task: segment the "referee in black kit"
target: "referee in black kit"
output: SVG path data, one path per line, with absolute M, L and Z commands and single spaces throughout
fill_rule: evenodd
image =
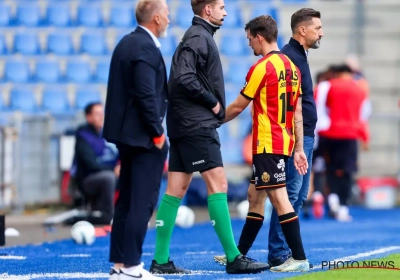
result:
M 105 114 L 105 120 L 103 136 L 108 141 L 116 144 L 119 150 L 121 162 L 120 179 L 120 194 L 116 203 L 111 235 L 110 260 L 114 265 L 110 273 L 110 279 L 126 280 L 137 278 L 149 280 L 160 280 L 165 278 L 157 277 L 145 270 L 141 261 L 142 247 L 150 218 L 157 203 L 162 174 L 169 147 L 165 142 L 165 138 L 162 123 L 167 108 L 168 94 L 166 69 L 160 50 L 161 45 L 157 38 L 165 36 L 169 22 L 168 15 L 168 7 L 165 0 L 139 0 L 136 9 L 136 18 L 139 25 L 135 31 L 123 37 L 116 47 L 112 56 L 109 76 Z

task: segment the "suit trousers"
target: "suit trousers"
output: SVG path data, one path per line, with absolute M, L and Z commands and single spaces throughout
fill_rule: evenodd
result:
M 121 162 L 120 179 L 119 178 L 120 190 L 120 194 L 115 206 L 111 236 L 110 253 L 110 262 L 115 263 L 122 263 L 127 266 L 132 266 L 139 265 L 141 261 L 143 243 L 146 235 L 148 224 L 158 200 L 161 181 L 164 166 L 168 151 L 168 145 L 166 142 L 161 150 L 156 147 L 149 149 L 124 145 L 118 145 Z

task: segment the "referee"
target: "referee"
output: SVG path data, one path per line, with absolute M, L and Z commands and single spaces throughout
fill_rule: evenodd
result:
M 220 140 L 216 129 L 223 123 L 225 112 L 225 96 L 223 72 L 218 50 L 213 37 L 215 33 L 223 23 L 223 18 L 227 15 L 223 0 L 192 0 L 191 5 L 195 15 L 192 21 L 192 25 L 186 32 L 173 57 L 168 86 L 169 90 L 169 103 L 167 111 L 167 125 L 170 142 L 170 151 L 168 181 L 168 187 L 157 212 L 156 223 L 157 232 L 155 253 L 150 272 L 157 274 L 189 273 L 189 271 L 176 267 L 170 259 L 169 247 L 178 209 L 192 179 L 193 172 L 200 172 L 207 186 L 208 194 L 208 208 L 211 221 L 228 259 L 226 269 L 227 273 L 238 274 L 258 273 L 268 268 L 268 264 L 256 263 L 241 255 L 236 246 L 233 236 L 227 200 L 227 182 L 223 166 L 220 148 Z

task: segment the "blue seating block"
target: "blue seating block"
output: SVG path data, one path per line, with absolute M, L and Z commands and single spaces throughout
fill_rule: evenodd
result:
M 100 7 L 97 5 L 92 3 L 88 4 L 81 4 L 78 8 L 78 22 L 80 25 L 92 27 L 97 27 L 101 25 L 102 23 L 102 17 Z
M 25 55 L 35 55 L 40 53 L 40 48 L 39 39 L 37 33 L 33 32 L 31 33 L 25 32 L 21 32 L 23 33 L 19 33 L 14 36 L 14 48 L 15 52 L 18 52 Z
M 64 3 L 53 3 L 48 6 L 47 11 L 47 20 L 50 26 L 69 26 L 71 18 L 69 5 Z
M 96 76 L 96 80 L 101 83 L 106 83 L 108 82 L 110 66 L 110 61 L 108 60 L 97 61 Z
M 161 53 L 165 56 L 172 56 L 177 48 L 175 36 L 171 35 L 169 35 L 165 38 L 161 38 L 159 39 L 161 46 L 160 51 L 161 49 Z
M 7 60 L 5 64 L 5 80 L 18 83 L 24 83 L 29 81 L 30 77 L 30 71 L 28 62 L 24 60 Z
M 81 38 L 81 51 L 84 52 L 88 53 L 90 55 L 99 55 L 106 54 L 108 51 L 105 40 L 105 35 L 101 32 L 88 32 L 84 34 L 83 34 Z
M 68 55 L 72 53 L 73 53 L 73 47 L 71 35 L 59 32 L 55 32 L 57 33 L 50 34 L 48 37 L 47 42 L 47 51 L 58 55 Z
M 11 18 L 11 10 L 9 6 L 5 4 L 1 3 L 0 4 L 0 26 L 8 26 L 10 24 Z
M 29 3 L 30 2 L 25 2 L 18 5 L 17 10 L 17 22 L 19 25 L 32 26 L 38 26 L 40 22 L 41 18 L 40 14 L 40 10 L 39 6 L 37 2 Z
M 247 41 L 245 34 L 233 33 L 226 33 L 222 36 L 221 41 L 220 50 L 222 54 L 229 56 L 240 56 L 248 54 L 249 50 L 247 48 L 247 44 L 246 39 Z
M 7 49 L 5 37 L 4 36 L 0 34 L 0 55 L 3 55 L 7 53 Z
M 17 111 L 21 111 L 25 113 L 32 113 L 37 112 L 37 105 L 35 100 L 34 93 L 32 89 L 28 87 L 16 87 L 11 90 L 10 99 L 10 109 Z
M 129 27 L 137 24 L 136 21 L 135 14 L 131 6 L 132 5 L 119 5 L 121 4 L 115 5 L 115 3 L 111 10 L 110 17 L 110 25 L 117 27 Z
M 69 61 L 67 64 L 66 73 L 66 77 L 68 82 L 81 83 L 86 83 L 90 82 L 92 77 L 90 64 L 88 62 L 80 60 L 75 60 L 73 61 Z
M 75 103 L 75 107 L 76 109 L 81 110 L 85 108 L 85 106 L 92 102 L 101 102 L 101 96 L 99 90 L 95 88 L 87 87 L 82 87 L 77 90 L 76 94 Z
M 46 87 L 43 92 L 42 101 L 42 110 L 54 114 L 66 114 L 71 112 L 71 108 L 68 100 L 67 93 L 66 89 L 62 87 L 56 86 L 52 87 Z
M 51 83 L 55 83 L 59 82 L 60 78 L 60 67 L 58 62 L 53 60 L 41 60 L 36 63 L 36 77 L 38 81 L 42 82 Z

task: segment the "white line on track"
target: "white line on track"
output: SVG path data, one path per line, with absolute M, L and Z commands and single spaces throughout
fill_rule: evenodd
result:
M 0 256 L 0 260 L 24 260 L 27 258 L 24 256 L 15 256 L 11 255 L 9 256 L 5 255 L 7 256 Z

